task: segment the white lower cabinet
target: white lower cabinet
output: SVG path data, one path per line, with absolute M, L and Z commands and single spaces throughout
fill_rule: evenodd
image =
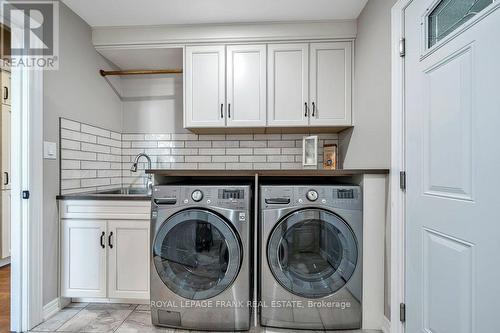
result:
M 106 228 L 107 222 L 102 220 L 62 220 L 62 297 L 106 297 L 106 272 L 107 260 L 106 235 Z
M 130 298 L 149 299 L 149 271 L 150 267 L 149 254 L 149 222 L 139 221 L 108 221 L 108 297 L 113 298 Z
M 150 220 L 116 220 L 82 219 L 62 219 L 61 246 L 62 258 L 62 280 L 61 293 L 62 297 L 83 298 L 138 299 L 145 300 L 149 299 L 149 278 L 150 256 L 149 250 Z

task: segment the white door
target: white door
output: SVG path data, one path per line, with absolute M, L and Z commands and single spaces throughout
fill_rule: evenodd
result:
M 333 42 L 331 43 L 310 43 L 310 124 L 314 126 L 346 126 L 351 125 L 351 83 L 352 61 L 352 42 Z
M 268 126 L 272 127 L 285 126 L 291 127 L 298 126 L 307 126 L 309 122 L 309 89 L 308 84 L 309 80 L 308 75 L 308 44 L 304 43 L 299 43 L 295 44 L 268 44 Z
M 452 1 L 414 0 L 405 11 L 406 56 L 405 61 L 406 159 L 407 170 L 406 271 L 407 332 L 450 333 L 482 333 L 498 331 L 498 310 L 500 306 L 500 269 L 498 263 L 500 251 L 499 189 L 500 151 L 500 98 L 499 89 L 500 67 L 500 2 L 496 3 L 485 10 L 480 7 L 489 1 Z
M 2 85 L 2 104 L 9 105 L 10 107 L 11 103 L 11 76 L 10 72 L 4 71 L 3 70 L 1 75 Z
M 63 297 L 106 297 L 106 220 L 77 220 L 63 219 L 62 224 L 61 252 L 62 258 L 62 290 L 61 292 Z
M 107 240 L 109 264 L 109 273 L 108 277 L 109 285 L 108 297 L 113 298 L 150 299 L 149 290 L 150 248 L 150 235 L 149 230 L 150 220 L 142 221 L 108 221 L 108 235 Z
M 184 122 L 186 128 L 220 127 L 224 127 L 226 122 L 225 87 L 225 46 L 221 45 L 214 45 L 212 46 L 187 46 L 185 52 L 185 74 L 184 78 L 185 94 L 185 103 Z
M 1 179 L 1 190 L 11 189 L 11 173 L 10 175 L 11 166 L 11 107 L 6 105 L 2 105 L 1 110 L 1 150 L 1 166 L 2 170 Z
M 10 212 L 11 192 L 10 190 L 2 190 L 1 193 L 1 254 L 2 259 L 10 257 L 11 245 L 11 216 Z
M 228 127 L 264 127 L 266 124 L 266 74 L 267 70 L 266 63 L 266 45 L 229 45 L 227 49 L 227 123 Z

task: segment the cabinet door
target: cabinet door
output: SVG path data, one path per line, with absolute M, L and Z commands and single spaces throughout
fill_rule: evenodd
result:
M 184 86 L 185 88 L 185 101 L 184 124 L 186 128 L 221 127 L 225 126 L 226 109 L 225 104 L 225 46 L 186 46 Z
M 63 297 L 106 297 L 106 221 L 102 220 L 62 220 L 62 235 L 61 240 L 62 262 L 62 288 L 61 293 Z
M 109 266 L 109 285 L 108 297 L 115 298 L 150 299 L 149 288 L 150 246 L 149 220 L 137 221 L 130 220 L 128 221 L 108 221 L 108 239 L 107 239 Z
M 11 191 L 9 190 L 2 190 L 1 193 L 1 220 L 2 218 L 1 225 L 1 258 L 4 259 L 10 257 L 11 243 L 11 217 L 10 213 Z
M 308 44 L 302 43 L 296 44 L 272 44 L 268 45 L 268 126 L 304 126 L 308 125 L 308 104 L 309 100 L 308 95 Z
M 2 71 L 1 79 L 2 83 L 2 104 L 9 105 L 11 105 L 11 87 L 10 89 L 11 83 L 11 76 L 10 72 Z
M 266 51 L 266 45 L 232 45 L 227 47 L 227 123 L 228 127 L 264 127 L 266 124 Z
M 310 124 L 314 126 L 334 126 L 351 125 L 351 85 L 352 65 L 351 42 L 333 42 L 331 43 L 311 43 L 310 48 L 310 99 L 311 105 L 310 120 Z
M 11 156 L 10 151 L 11 135 L 11 107 L 6 105 L 2 105 L 1 110 L 1 161 L 1 167 L 2 171 L 1 178 L 1 189 L 6 190 L 11 188 L 11 179 L 10 168 Z

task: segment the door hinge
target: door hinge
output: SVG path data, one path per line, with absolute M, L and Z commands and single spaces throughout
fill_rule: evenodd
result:
M 400 320 L 403 324 L 406 320 L 406 307 L 405 303 L 400 303 Z
M 30 197 L 30 192 L 28 190 L 24 190 L 23 192 L 22 190 L 22 199 L 29 199 Z
M 399 44 L 399 51 L 400 57 L 404 57 L 405 55 L 406 47 L 405 42 L 405 38 L 401 38 Z
M 400 189 L 402 190 L 406 190 L 406 172 L 404 171 L 400 171 Z

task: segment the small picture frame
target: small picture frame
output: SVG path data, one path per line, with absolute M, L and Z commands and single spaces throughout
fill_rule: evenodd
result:
M 317 160 L 318 156 L 317 154 L 318 136 L 308 136 L 303 138 L 303 166 L 312 167 L 312 166 L 317 167 Z

